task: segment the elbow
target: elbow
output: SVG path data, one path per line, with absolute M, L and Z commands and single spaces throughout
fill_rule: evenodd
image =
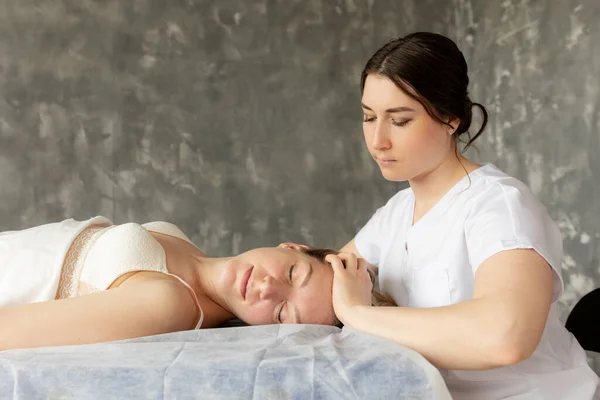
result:
M 490 358 L 495 367 L 505 367 L 514 365 L 526 360 L 533 354 L 539 342 L 540 337 L 534 338 L 530 336 L 522 334 L 506 335 L 503 339 L 498 341 L 494 346 L 490 346 L 491 350 Z
M 514 344 L 506 344 L 501 346 L 497 346 L 494 351 L 491 358 L 495 367 L 506 367 L 514 365 L 519 363 L 527 359 L 532 355 L 533 351 L 529 349 L 522 345 Z
M 542 337 L 545 326 L 545 321 L 538 323 L 529 319 L 521 317 L 518 313 L 511 314 L 507 313 L 504 318 L 499 318 L 491 324 L 486 324 L 483 334 L 489 339 L 486 341 L 488 351 L 484 352 L 487 356 L 492 368 L 513 366 L 526 360 L 534 353 Z

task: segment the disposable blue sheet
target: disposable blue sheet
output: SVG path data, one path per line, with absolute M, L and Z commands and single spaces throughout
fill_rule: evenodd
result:
M 417 353 L 392 342 L 346 328 L 309 325 L 271 325 L 267 326 L 225 328 L 180 332 L 131 340 L 90 345 L 16 350 L 0 352 L 0 399 L 242 399 L 266 400 L 271 399 L 451 399 L 439 372 Z

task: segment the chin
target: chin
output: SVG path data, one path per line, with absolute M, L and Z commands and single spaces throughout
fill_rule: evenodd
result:
M 387 180 L 389 181 L 396 182 L 402 182 L 410 180 L 411 178 L 409 177 L 404 173 L 393 171 L 386 170 L 382 170 L 381 172 L 383 177 Z

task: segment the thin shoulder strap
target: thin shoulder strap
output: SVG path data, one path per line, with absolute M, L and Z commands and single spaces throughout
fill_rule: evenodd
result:
M 187 236 L 184 232 L 175 225 L 171 223 L 162 221 L 157 221 L 148 223 L 142 225 L 146 230 L 172 236 L 183 240 L 195 246 L 195 245 Z M 170 273 L 166 273 L 166 274 L 175 278 L 181 282 L 189 291 L 193 298 L 197 306 L 199 313 L 199 319 L 194 329 L 199 329 L 203 322 L 204 315 L 198 299 L 194 291 L 189 284 L 177 275 Z
M 204 314 L 203 316 L 203 311 L 198 299 L 194 291 L 188 283 L 183 280 L 183 279 L 176 275 L 174 274 L 168 273 L 166 274 L 175 278 L 179 281 L 188 289 L 194 300 L 198 309 L 199 315 L 199 317 L 194 329 L 200 329 L 203 322 Z

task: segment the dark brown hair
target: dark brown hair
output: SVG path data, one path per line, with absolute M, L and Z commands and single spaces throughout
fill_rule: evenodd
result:
M 375 288 L 376 284 L 377 277 L 376 273 L 372 269 L 368 269 L 369 274 L 374 287 L 372 291 L 372 300 L 371 302 L 373 306 L 397 306 L 394 300 L 389 296 L 384 294 Z M 307 248 L 309 249 L 302 249 L 303 253 L 316 259 L 326 264 L 325 257 L 328 255 L 332 254 L 336 255 L 340 253 L 334 250 L 321 248 L 319 249 Z M 334 325 L 338 327 L 343 327 L 343 323 L 336 317 L 334 312 L 334 319 L 335 317 Z
M 467 64 L 462 53 L 451 39 L 439 34 L 424 32 L 417 32 L 391 41 L 383 46 L 368 60 L 361 77 L 361 93 L 368 75 L 375 74 L 387 77 L 403 92 L 423 105 L 428 114 L 436 121 L 450 126 L 446 121 L 456 118 L 461 121 L 453 135 L 457 141 L 465 143 L 465 150 L 481 135 L 487 123 L 488 113 L 483 105 L 471 101 L 468 92 L 469 81 Z M 472 138 L 469 130 L 472 120 L 472 106 L 480 107 L 483 117 L 482 126 Z M 466 135 L 467 141 L 461 137 Z

